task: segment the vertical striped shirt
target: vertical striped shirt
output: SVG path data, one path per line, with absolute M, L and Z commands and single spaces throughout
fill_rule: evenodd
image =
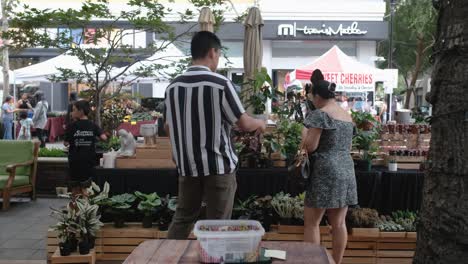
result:
M 212 72 L 206 66 L 192 66 L 184 73 L 176 77 L 167 88 L 165 94 L 165 102 L 164 117 L 169 128 L 173 155 L 180 176 L 200 176 L 229 174 L 236 171 L 238 160 L 231 138 L 231 128 L 245 111 L 231 81 L 221 75 Z

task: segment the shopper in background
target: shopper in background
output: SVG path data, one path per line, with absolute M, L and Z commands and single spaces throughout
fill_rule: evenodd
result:
M 335 84 L 323 80 L 315 83 L 312 88 L 313 102 L 317 109 L 309 114 L 304 122 L 305 128 L 302 134 L 302 144 L 310 155 L 313 164 L 306 190 L 304 214 L 304 240 L 319 245 L 320 241 L 320 232 L 319 225 L 323 216 L 326 212 L 333 231 L 332 238 L 333 258 L 337 264 L 341 263 L 347 241 L 347 231 L 345 222 L 348 206 L 357 204 L 357 192 L 353 161 L 350 154 L 354 127 L 351 116 L 336 103 L 335 96 Z
M 19 124 L 20 122 L 20 129 L 17 140 L 31 140 L 31 128 L 33 124 L 32 119 L 28 117 L 28 113 L 24 111 L 21 111 L 19 115 L 20 117 Z
M 37 102 L 35 107 L 34 110 L 34 114 L 32 119 L 33 123 L 33 127 L 36 131 L 37 136 L 41 143 L 40 147 L 42 148 L 45 147 L 45 139 L 46 135 L 45 134 L 44 129 L 47 123 L 47 119 L 48 103 L 45 99 L 45 97 L 42 91 L 37 91 L 34 95 L 35 101 Z
M 71 92 L 69 96 L 69 103 L 67 108 L 67 112 L 65 117 L 65 121 L 63 127 L 64 129 L 74 121 L 71 115 L 72 115 L 73 108 L 73 104 L 78 101 L 78 96 L 76 92 Z
M 98 126 L 88 119 L 91 109 L 88 101 L 81 100 L 74 103 L 72 109 L 72 117 L 75 121 L 68 126 L 65 134 L 64 145 L 69 147 L 68 155 L 70 179 L 70 189 L 71 187 L 73 197 L 80 195 L 86 196 L 86 190 L 91 184 L 92 179 L 94 175 L 94 169 L 96 165 L 96 156 L 95 145 L 98 137 L 101 140 L 107 140 L 107 136 L 103 132 Z
M 33 114 L 33 108 L 29 100 L 29 94 L 27 93 L 22 93 L 20 101 L 19 99 L 16 105 L 16 108 L 27 113 L 27 117 L 32 118 Z
M 10 140 L 14 139 L 13 138 L 13 128 L 14 112 L 15 112 L 19 111 L 14 107 L 13 101 L 13 97 L 11 96 L 7 96 L 2 104 L 2 109 L 1 107 L 2 113 L 2 122 L 4 130 L 3 137 L 3 139 Z

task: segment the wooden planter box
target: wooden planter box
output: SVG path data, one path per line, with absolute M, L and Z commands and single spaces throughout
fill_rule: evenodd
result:
M 56 193 L 55 187 L 67 187 L 69 179 L 68 172 L 68 160 L 66 157 L 58 158 L 38 157 L 38 161 L 36 179 L 36 190 L 38 194 L 55 195 Z
M 416 232 L 379 232 L 378 230 L 370 228 L 360 228 L 358 229 L 353 229 L 348 238 L 347 246 L 345 251 L 343 263 L 393 263 L 397 264 L 404 263 L 411 263 L 416 245 Z M 96 258 L 100 261 L 123 261 L 141 242 L 152 239 L 160 239 L 167 238 L 167 231 L 160 231 L 156 228 L 150 228 L 146 229 L 141 227 L 141 223 L 129 223 L 127 227 L 118 229 L 114 228 L 112 224 L 107 224 L 98 232 L 95 246 Z M 266 233 L 262 240 L 271 241 L 303 241 L 303 227 L 295 226 L 276 226 L 272 225 L 271 232 Z M 58 247 L 58 241 L 55 232 L 49 230 L 48 235 L 47 244 L 48 260 Z M 332 243 L 332 238 L 329 226 L 324 227 L 320 227 L 321 239 L 321 244 L 331 251 Z M 192 233 L 189 239 L 195 239 Z M 282 232 L 291 232 L 289 233 L 280 233 L 280 228 Z M 302 232 L 298 231 L 302 228 Z

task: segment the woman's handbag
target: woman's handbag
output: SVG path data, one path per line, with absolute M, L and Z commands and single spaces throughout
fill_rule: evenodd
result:
M 303 144 L 296 155 L 294 162 L 288 167 L 289 175 L 295 179 L 292 180 L 301 182 L 305 184 L 309 178 L 310 172 L 311 167 L 309 156 L 307 149 L 306 149 L 304 144 Z

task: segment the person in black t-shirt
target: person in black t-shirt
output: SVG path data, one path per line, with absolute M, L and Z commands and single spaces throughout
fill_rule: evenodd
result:
M 96 158 L 95 145 L 98 138 L 105 141 L 108 138 L 98 126 L 88 119 L 88 115 L 90 111 L 89 101 L 81 100 L 73 103 L 72 118 L 76 121 L 67 126 L 65 136 L 64 145 L 69 147 L 68 157 L 70 177 L 70 185 L 71 186 L 73 198 L 80 194 L 86 195 L 85 190 L 90 186 L 96 164 Z

